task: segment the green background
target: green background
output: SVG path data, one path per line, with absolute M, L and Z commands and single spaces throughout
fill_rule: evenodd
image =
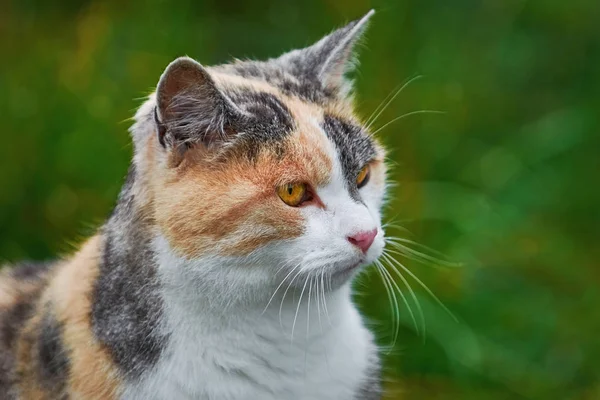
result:
M 0 258 L 10 261 L 26 258 L 41 259 L 67 252 L 106 217 L 114 203 L 132 153 L 127 121 L 170 60 L 185 53 L 206 64 L 222 63 L 233 57 L 263 58 L 312 43 L 322 35 L 373 8 L 377 10 L 361 51 L 361 67 L 356 75 L 359 112 L 366 118 L 394 87 L 421 73 L 425 77 L 409 85 L 377 120 L 376 127 L 406 112 L 425 109 L 446 111 L 445 115 L 423 114 L 406 117 L 378 133 L 389 148 L 395 182 L 387 214 L 413 233 L 398 232 L 464 263 L 461 268 L 435 268 L 403 260 L 459 318 L 458 324 L 421 289 L 416 289 L 427 321 L 427 334 L 419 336 L 402 306 L 398 339 L 392 349 L 392 315 L 385 290 L 374 271 L 359 282 L 357 300 L 376 331 L 384 350 L 388 399 L 600 399 L 600 275 L 599 218 L 600 2 L 595 0 L 522 0 L 282 1 L 143 1 L 2 1 L 0 11 Z

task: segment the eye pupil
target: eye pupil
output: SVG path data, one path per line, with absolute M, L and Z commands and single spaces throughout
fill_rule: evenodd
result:
M 293 194 L 293 188 L 292 186 L 288 186 L 288 194 L 291 195 Z

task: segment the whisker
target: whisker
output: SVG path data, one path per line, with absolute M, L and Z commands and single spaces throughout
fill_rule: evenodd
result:
M 281 287 L 285 282 L 290 275 L 299 267 L 300 267 L 301 263 L 298 263 L 295 267 L 290 270 L 290 271 L 283 280 L 282 280 L 273 293 L 264 309 L 261 314 L 262 315 L 265 313 L 276 294 Z
M 422 308 L 418 299 L 411 286 L 404 276 L 400 272 L 392 263 L 393 259 L 385 253 L 381 256 L 388 262 L 390 266 L 396 273 L 400 278 L 409 291 L 410 294 L 417 308 L 423 329 L 423 337 L 425 340 L 426 334 L 426 326 L 424 314 Z
M 298 314 L 300 307 L 304 291 L 305 291 L 307 283 L 308 283 L 309 278 L 308 276 L 305 280 L 305 284 L 303 286 L 298 303 L 295 314 L 292 326 L 291 337 L 291 341 L 290 345 L 294 344 L 293 343 L 293 340 L 294 332 Z
M 390 306 L 392 311 L 392 328 L 394 332 L 393 341 L 390 347 L 390 350 L 395 347 L 397 334 L 395 333 L 399 331 L 399 312 L 397 302 L 397 300 L 392 301 L 392 293 L 388 279 L 384 273 L 383 269 L 384 269 L 383 265 L 376 259 L 375 266 L 376 266 L 385 288 Z
M 420 331 L 416 319 L 408 301 L 406 297 L 389 272 L 384 266 L 382 271 L 386 274 L 393 286 L 398 292 L 401 297 L 403 302 L 407 308 L 409 314 L 418 334 Z M 398 326 L 398 330 L 395 337 L 394 342 L 395 343 L 399 329 L 399 323 Z M 393 296 L 396 303 L 398 302 L 395 296 Z M 392 294 L 394 293 L 392 290 Z
M 387 167 L 388 167 L 387 170 L 391 172 L 400 167 L 404 165 L 404 163 L 401 163 L 390 156 L 385 155 L 384 161 Z M 388 151 L 391 153 L 397 151 L 394 149 L 392 149 L 388 147 Z
M 308 343 L 310 330 L 310 311 L 311 297 L 313 282 L 313 277 L 311 274 L 310 280 L 308 296 L 307 311 L 307 315 L 306 319 L 307 323 L 306 332 L 306 343 Z M 304 346 L 305 355 L 304 356 L 304 372 L 306 376 L 307 354 L 307 347 L 309 346 Z
M 393 262 L 408 274 L 439 304 L 457 323 L 459 321 L 456 317 L 443 303 L 429 288 L 426 284 L 422 282 L 419 278 L 400 262 L 394 258 L 390 258 Z
M 315 299 L 317 304 L 318 322 L 319 320 L 320 330 L 323 335 L 323 329 L 321 317 L 320 294 L 319 275 L 317 275 L 315 281 L 316 286 L 315 289 Z
M 290 282 L 289 283 L 283 295 L 281 302 L 280 301 L 279 315 L 280 327 L 281 325 L 283 328 L 282 322 L 282 318 L 281 320 L 282 315 L 282 311 L 283 303 L 286 297 L 288 291 L 292 285 L 295 279 L 302 273 L 302 269 L 300 269 L 294 276 Z
M 392 95 L 398 91 L 403 84 L 404 83 L 400 83 L 393 88 L 377 106 L 369 116 L 364 123 L 364 125 L 368 127 L 372 119 L 375 115 L 382 107 L 388 100 Z
M 398 224 L 406 222 L 406 220 L 400 218 L 400 214 L 396 213 L 393 217 L 390 217 L 386 218 L 386 222 L 381 225 L 386 226 L 388 226 L 402 230 L 409 230 L 403 225 Z
M 391 221 L 386 223 L 381 226 L 384 228 L 393 228 L 404 231 L 405 232 L 409 234 L 413 234 L 405 227 L 404 227 L 401 225 L 394 223 L 395 220 L 391 220 Z M 396 239 L 398 237 L 391 236 L 387 236 L 387 238 L 392 238 Z
M 391 98 L 389 98 L 383 107 L 377 112 L 377 108 L 376 110 L 377 114 L 371 119 L 371 116 L 367 121 L 365 130 L 369 130 L 372 125 L 387 108 L 391 103 L 407 86 L 423 77 L 422 75 L 418 75 L 410 79 L 399 88 Z M 384 102 L 386 101 L 384 98 Z
M 427 261 L 446 267 L 454 268 L 463 266 L 463 264 L 459 262 L 454 262 L 446 260 L 447 256 L 442 253 L 430 248 L 429 247 L 408 239 L 396 237 L 387 237 L 385 242 L 388 242 L 394 247 L 399 250 L 401 254 L 410 258 L 409 255 L 414 256 L 413 260 L 422 262 Z M 411 248 L 403 244 L 406 243 L 419 247 L 436 255 L 438 257 L 435 257 Z M 401 253 L 404 251 L 410 254 Z
M 388 250 L 393 253 L 411 259 L 420 263 L 426 265 L 438 268 L 440 267 L 449 268 L 457 268 L 462 266 L 461 264 L 443 260 L 409 248 L 391 240 L 386 242 L 395 250 L 389 249 Z
M 303 264 L 307 263 L 314 259 L 319 258 L 315 256 L 316 257 L 312 257 L 304 258 L 293 268 L 288 273 L 280 283 L 272 295 L 267 304 L 261 315 L 265 312 L 275 296 L 277 292 L 286 281 L 293 272 Z M 288 291 L 290 289 L 291 285 L 300 273 L 300 270 L 289 283 L 283 295 L 282 300 L 280 306 L 279 314 L 280 326 L 281 324 L 282 306 Z M 287 262 L 282 265 L 278 270 L 278 272 L 291 263 L 295 258 L 293 258 Z
M 307 341 L 308 341 L 309 332 L 310 322 L 310 310 L 311 298 L 313 283 L 313 276 L 311 276 L 310 281 L 308 296 L 307 313 L 307 333 L 306 331 Z
M 328 310 L 326 299 L 325 288 L 325 282 L 324 278 L 325 274 L 325 270 L 322 270 L 321 275 L 321 283 L 322 293 L 323 305 L 326 317 L 331 328 L 333 326 L 330 317 Z
M 370 134 L 372 136 L 376 135 L 379 132 L 391 124 L 399 120 L 407 117 L 410 116 L 418 114 L 445 114 L 445 112 L 436 110 L 417 110 L 402 115 L 391 120 Z
M 321 270 L 320 277 L 318 275 L 315 280 L 317 286 L 316 295 L 317 303 L 317 307 L 320 307 L 320 302 L 319 298 L 320 296 L 319 291 L 319 287 L 323 296 L 323 300 L 325 300 L 324 295 L 324 289 L 323 280 L 324 270 Z M 327 347 L 323 348 L 327 369 L 331 377 L 331 369 L 328 356 Z M 321 320 L 321 312 L 319 309 L 318 314 L 321 333 L 323 333 L 323 326 Z M 319 280 L 321 280 L 321 284 L 319 285 Z M 327 317 L 329 320 L 329 316 L 327 313 Z M 329 322 L 331 326 L 331 321 L 329 321 Z
M 433 266 L 437 266 L 443 263 L 443 261 L 436 258 L 409 248 L 405 246 L 390 239 L 386 241 L 393 249 L 394 254 L 402 255 L 407 258 L 418 262 L 422 264 Z M 387 249 L 391 252 L 393 250 Z
M 299 258 L 301 257 L 299 256 L 293 258 L 289 260 L 288 260 L 282 264 L 274 274 L 275 276 L 294 261 Z

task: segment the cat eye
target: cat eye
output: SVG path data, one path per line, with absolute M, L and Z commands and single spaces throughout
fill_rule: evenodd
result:
M 368 183 L 370 176 L 370 167 L 369 165 L 365 165 L 358 174 L 356 178 L 356 182 L 357 186 L 359 189 L 363 187 Z
M 292 207 L 296 207 L 302 204 L 303 202 L 311 200 L 311 196 L 310 195 L 306 184 L 302 183 L 296 183 L 292 184 L 288 184 L 277 187 L 277 195 L 281 198 L 283 202 Z

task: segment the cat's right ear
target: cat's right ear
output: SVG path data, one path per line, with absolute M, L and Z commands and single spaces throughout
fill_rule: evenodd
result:
M 157 126 L 158 140 L 164 148 L 179 148 L 183 145 L 189 145 L 195 143 L 202 143 L 208 146 L 227 139 L 230 122 L 238 112 L 235 106 L 218 88 L 207 70 L 199 63 L 188 57 L 180 57 L 170 64 L 161 76 L 156 93 L 156 105 L 154 118 Z

